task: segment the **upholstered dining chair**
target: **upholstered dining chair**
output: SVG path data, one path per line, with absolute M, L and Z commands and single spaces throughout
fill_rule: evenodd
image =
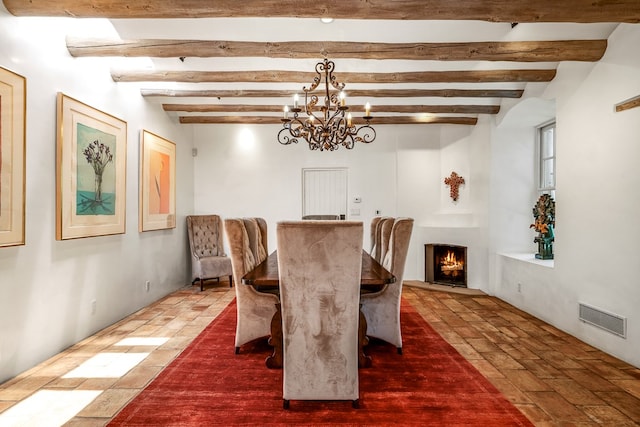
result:
M 340 215 L 336 215 L 322 214 L 318 215 L 314 214 L 315 215 L 306 215 L 301 218 L 304 220 L 340 220 Z
M 224 226 L 232 264 L 236 295 L 237 317 L 235 340 L 235 351 L 237 355 L 242 345 L 258 338 L 269 336 L 271 332 L 270 326 L 273 316 L 276 312 L 279 301 L 278 296 L 270 293 L 259 292 L 254 287 L 242 284 L 242 277 L 259 263 L 260 253 L 252 250 L 251 240 L 263 243 L 256 243 L 256 247 L 261 244 L 266 248 L 266 222 L 262 219 L 249 220 L 240 218 L 229 218 L 224 220 Z M 251 239 L 245 223 L 257 224 L 257 227 L 250 228 L 254 234 Z M 260 230 L 264 226 L 264 233 Z
M 233 283 L 231 259 L 224 253 L 223 238 L 223 224 L 219 215 L 191 215 L 186 218 L 191 258 L 192 285 L 198 280 L 200 284 L 200 290 L 203 290 L 205 279 L 218 278 L 228 276 L 231 287 Z
M 405 264 L 414 221 L 410 218 L 397 218 L 393 223 L 389 243 L 389 247 L 382 265 L 396 277 L 396 283 L 386 285 L 381 291 L 361 295 L 361 308 L 367 323 L 367 336 L 379 338 L 396 346 L 398 353 L 402 355 L 402 341 L 400 317 L 401 299 Z
M 267 223 L 263 218 L 254 217 L 250 218 L 243 218 L 244 225 L 247 231 L 247 234 L 249 238 L 250 251 L 254 254 L 256 265 L 260 263 L 266 259 L 268 255 L 268 248 Z
M 358 353 L 358 333 L 363 227 L 362 222 L 346 221 L 292 221 L 277 223 L 277 243 L 283 343 L 283 406 L 287 410 L 290 400 L 351 400 L 353 407 L 357 408 L 359 400 Z
M 379 222 L 382 218 L 381 216 L 373 217 L 370 223 L 370 250 L 369 254 L 374 257 L 375 252 L 376 242 L 376 238 L 377 226 Z
M 383 260 L 388 248 L 391 231 L 394 221 L 394 217 L 384 217 L 377 223 L 376 236 L 376 244 L 375 253 L 371 256 L 373 256 L 375 260 L 382 264 Z
M 381 221 L 379 231 L 380 231 L 379 242 L 379 253 L 377 254 L 379 262 L 382 264 L 385 258 L 390 246 L 390 239 L 393 226 L 395 222 L 395 218 L 390 217 L 384 219 Z

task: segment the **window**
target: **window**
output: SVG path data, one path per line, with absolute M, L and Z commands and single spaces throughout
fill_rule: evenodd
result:
M 556 183 L 555 178 L 555 137 L 556 123 L 554 122 L 542 126 L 538 128 L 538 191 L 541 193 L 548 193 L 554 195 Z

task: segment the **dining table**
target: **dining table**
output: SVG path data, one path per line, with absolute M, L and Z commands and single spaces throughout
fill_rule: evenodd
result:
M 274 251 L 262 262 L 242 277 L 242 284 L 254 287 L 257 291 L 275 293 L 279 293 L 279 277 L 277 251 Z M 367 293 L 381 291 L 385 286 L 392 285 L 396 282 L 395 276 L 387 270 L 368 253 L 363 249 L 360 287 L 361 293 Z M 277 369 L 282 367 L 282 321 L 280 304 L 276 304 L 277 309 L 271 321 L 271 336 L 268 343 L 273 347 L 273 354 L 268 356 L 265 362 L 268 368 Z M 358 358 L 360 368 L 370 367 L 372 362 L 370 357 L 365 354 L 364 349 L 368 342 L 366 334 L 367 327 L 365 315 L 360 310 L 359 323 Z

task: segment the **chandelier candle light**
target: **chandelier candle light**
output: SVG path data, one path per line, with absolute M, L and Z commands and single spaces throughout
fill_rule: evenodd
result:
M 294 95 L 292 108 L 285 106 L 282 120 L 283 128 L 278 134 L 278 143 L 285 145 L 298 142 L 298 139 L 302 138 L 308 143 L 310 150 L 333 151 L 342 146 L 348 149 L 352 149 L 356 142 L 369 143 L 375 140 L 376 132 L 370 125 L 371 115 L 371 108 L 369 103 L 366 104 L 364 118 L 366 124 L 359 127 L 354 126 L 352 116 L 346 103 L 345 84 L 338 82 L 333 74 L 335 63 L 325 58 L 322 62 L 317 63 L 315 69 L 317 75 L 309 88 L 303 87 L 305 93 L 304 108 L 307 117 L 301 117 L 300 113 L 304 111 L 299 105 L 299 94 Z M 317 109 L 319 98 L 313 91 L 319 86 L 324 78 L 325 90 L 324 104 Z M 339 92 L 330 92 L 329 84 Z M 321 111 L 323 115 L 317 115 L 313 112 Z M 289 112 L 293 112 L 293 118 L 289 118 Z

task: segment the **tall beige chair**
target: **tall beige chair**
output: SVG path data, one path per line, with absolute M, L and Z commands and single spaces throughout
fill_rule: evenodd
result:
M 199 280 L 201 290 L 203 290 L 204 280 L 215 278 L 219 280 L 220 277 L 229 276 L 230 286 L 233 284 L 231 259 L 224 253 L 223 240 L 223 223 L 218 215 L 193 215 L 186 218 L 191 257 L 192 280 L 192 284 Z
M 376 245 L 374 254 L 372 255 L 376 261 L 382 264 L 385 255 L 387 251 L 392 225 L 393 227 L 394 218 L 390 217 L 384 217 L 377 223 L 376 234 Z
M 389 217 L 382 220 L 380 224 L 379 249 L 379 254 L 377 254 L 378 258 L 378 262 L 382 264 L 385 258 L 390 246 L 390 240 L 392 229 L 396 218 Z
M 358 407 L 359 397 L 358 354 L 358 333 L 363 227 L 362 222 L 344 221 L 306 221 L 279 222 L 277 230 L 277 243 L 283 340 L 283 407 L 288 409 L 290 400 L 351 400 L 353 407 Z
M 401 298 L 405 265 L 414 220 L 410 218 L 399 218 L 394 221 L 389 242 L 389 247 L 382 265 L 396 277 L 396 282 L 385 286 L 380 292 L 361 295 L 362 311 L 367 322 L 367 336 L 379 338 L 396 346 L 399 354 L 402 354 L 402 341 L 400 315 Z
M 257 265 L 260 254 L 252 250 L 251 239 L 255 242 L 262 242 L 266 250 L 266 222 L 262 219 L 249 220 L 238 218 L 232 218 L 224 220 L 225 232 L 229 248 L 235 283 L 237 314 L 237 320 L 235 340 L 235 353 L 239 353 L 241 345 L 261 337 L 269 336 L 271 332 L 270 325 L 277 308 L 279 300 L 275 294 L 259 292 L 251 286 L 242 284 L 241 280 L 243 276 Z M 264 230 L 250 239 L 245 221 L 259 225 L 252 228 L 252 233 L 258 233 L 261 223 Z
M 371 256 L 374 256 L 375 252 L 376 243 L 377 239 L 376 238 L 377 226 L 382 217 L 378 216 L 372 219 L 370 225 L 370 252 L 369 252 Z
M 267 259 L 268 254 L 267 222 L 262 218 L 252 217 L 254 218 L 243 218 L 243 222 L 248 234 L 250 248 L 255 257 L 255 261 L 256 265 Z

